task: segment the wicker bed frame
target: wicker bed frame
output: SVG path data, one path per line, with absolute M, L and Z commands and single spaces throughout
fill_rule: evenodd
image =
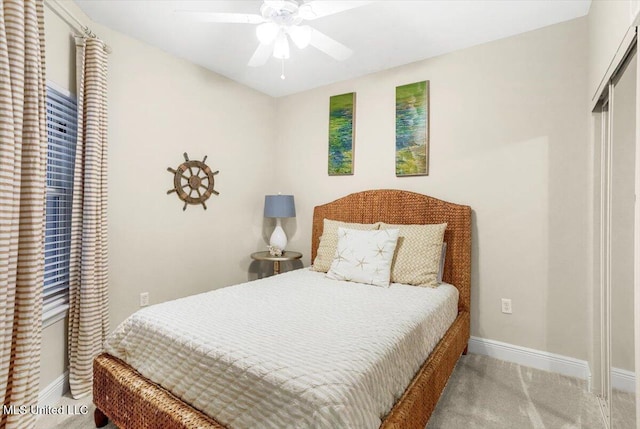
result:
M 448 223 L 445 235 L 447 250 L 443 280 L 454 285 L 459 289 L 459 313 L 454 322 L 420 369 L 403 394 L 382 423 L 381 429 L 423 429 L 432 413 L 460 355 L 465 353 L 470 334 L 471 227 L 471 211 L 470 207 L 447 202 L 416 193 L 396 190 L 372 190 L 353 194 L 314 208 L 311 257 L 313 261 L 322 232 L 324 218 L 348 222 L 371 223 L 379 221 L 395 224 L 419 224 Z M 182 401 L 163 388 L 145 378 L 124 362 L 105 353 L 98 356 L 94 361 L 93 399 L 96 406 L 95 421 L 97 427 L 105 426 L 110 418 L 120 429 L 152 429 L 205 428 L 226 429 L 221 424 Z

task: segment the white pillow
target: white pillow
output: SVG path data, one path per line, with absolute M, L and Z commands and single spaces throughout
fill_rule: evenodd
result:
M 332 279 L 363 283 L 377 286 L 388 287 L 390 282 L 391 266 L 399 233 L 398 229 L 375 230 L 365 231 L 338 227 L 338 243 L 333 261 L 326 276 Z
M 324 218 L 323 222 L 323 232 L 319 244 L 315 260 L 313 262 L 312 269 L 316 271 L 320 271 L 325 273 L 329 270 L 336 251 L 338 240 L 338 228 L 341 227 L 360 230 L 379 230 L 379 223 L 370 224 L 348 223 Z

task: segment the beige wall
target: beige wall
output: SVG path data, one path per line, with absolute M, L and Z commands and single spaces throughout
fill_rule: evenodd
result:
M 43 328 L 41 355 L 40 382 L 40 391 L 46 388 L 63 374 L 68 369 L 67 346 L 67 318 Z
M 250 252 L 264 246 L 262 195 L 276 191 L 295 194 L 298 216 L 285 222 L 291 249 L 303 251 L 308 265 L 312 207 L 357 190 L 398 187 L 469 205 L 474 209 L 473 310 L 473 335 L 585 359 L 589 345 L 587 305 L 578 298 L 586 294 L 589 160 L 587 129 L 587 27 L 585 18 L 285 98 L 273 99 L 94 23 L 90 26 L 114 49 L 109 60 L 109 150 L 110 317 L 113 327 L 138 308 L 139 293 L 147 290 L 153 303 L 247 280 Z M 431 81 L 431 161 L 429 177 L 396 178 L 394 174 L 394 86 L 427 79 Z M 351 91 L 357 91 L 355 176 L 329 178 L 326 173 L 328 96 Z M 194 206 L 183 212 L 176 196 L 164 194 L 172 186 L 167 167 L 176 167 L 185 151 L 195 160 L 207 154 L 210 167 L 221 170 L 215 181 L 220 196 L 209 199 L 207 212 Z M 74 85 L 70 28 L 47 10 L 47 67 L 49 79 L 66 88 Z M 62 322 L 44 330 L 42 387 L 58 377 L 64 365 L 64 326 Z M 500 314 L 501 297 L 513 299 L 513 315 Z M 64 3 L 75 14 L 90 22 L 73 4 Z
M 589 77 L 588 92 L 590 98 L 595 97 L 597 88 L 601 83 L 627 31 L 640 11 L 640 0 L 592 0 L 588 16 L 589 30 L 588 34 L 589 46 L 589 52 L 588 73 Z
M 275 143 L 275 100 L 204 69 L 89 21 L 73 3 L 65 2 L 66 6 L 114 49 L 109 58 L 109 251 L 110 317 L 112 328 L 137 309 L 141 292 L 149 292 L 151 304 L 244 281 L 249 277 L 250 253 L 264 245 L 262 217 L 263 195 L 275 191 L 270 185 Z M 166 167 L 176 167 L 183 161 L 182 152 L 187 152 L 192 159 L 201 159 L 208 154 L 207 164 L 218 171 L 215 188 L 221 195 L 211 197 L 206 212 L 199 206 L 191 206 L 183 213 L 181 203 L 175 195 L 165 195 L 174 182 Z M 46 17 L 47 76 L 59 86 L 74 89 L 74 62 L 70 28 L 47 8 Z M 59 322 L 44 331 L 41 386 L 45 387 L 61 374 L 66 364 L 64 322 Z
M 96 26 L 96 30 L 111 46 L 109 88 L 109 220 L 110 314 L 113 327 L 139 308 L 139 293 L 149 291 L 151 304 L 248 280 L 249 255 L 262 244 L 263 194 L 274 191 L 270 186 L 275 139 L 273 99 L 197 66 L 176 58 L 115 32 Z M 207 154 L 207 165 L 220 172 L 215 178 L 215 189 L 221 193 L 207 200 L 208 211 L 197 205 L 182 210 L 183 205 L 176 196 L 165 193 L 173 187 L 173 176 L 166 167 L 176 168 L 183 160 L 183 151 L 193 159 L 201 159 Z
M 277 99 L 279 188 L 297 196 L 297 231 L 291 237 L 290 248 L 305 252 L 308 264 L 312 207 L 352 192 L 374 188 L 399 188 L 423 193 L 447 200 L 470 205 L 473 209 L 472 335 L 583 359 L 589 355 L 589 308 L 583 299 L 587 293 L 587 233 L 589 229 L 588 171 L 590 150 L 587 131 L 586 18 L 580 19 L 300 94 Z M 395 86 L 422 80 L 431 80 L 430 176 L 396 179 L 394 172 L 394 106 Z M 346 177 L 328 177 L 326 163 L 329 96 L 352 91 L 357 92 L 355 175 Z M 513 299 L 513 315 L 500 313 L 501 297 Z

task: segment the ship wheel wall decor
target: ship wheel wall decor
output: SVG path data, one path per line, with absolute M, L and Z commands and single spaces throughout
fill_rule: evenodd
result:
M 186 152 L 184 154 L 185 162 L 181 164 L 175 169 L 170 167 L 166 169 L 174 175 L 174 188 L 167 191 L 167 195 L 176 192 L 178 196 L 184 203 L 183 211 L 187 209 L 188 204 L 201 204 L 206 211 L 207 207 L 205 201 L 213 194 L 220 195 L 214 188 L 214 176 L 220 172 L 218 171 L 213 172 L 205 163 L 207 157 L 206 155 L 202 161 L 190 160 Z

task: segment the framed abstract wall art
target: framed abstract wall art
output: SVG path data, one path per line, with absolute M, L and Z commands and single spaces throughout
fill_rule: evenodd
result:
M 354 92 L 330 97 L 329 122 L 328 174 L 331 176 L 342 175 L 353 175 L 355 131 L 355 118 L 356 94 Z
M 428 175 L 429 133 L 429 81 L 423 81 L 396 87 L 396 156 L 395 160 L 396 176 L 413 176 Z

